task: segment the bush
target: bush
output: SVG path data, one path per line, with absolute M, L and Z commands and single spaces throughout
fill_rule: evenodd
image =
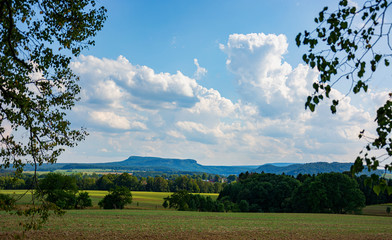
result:
M 241 200 L 239 204 L 239 208 L 241 211 L 242 212 L 249 212 L 249 203 L 245 200 Z
M 98 204 L 101 208 L 108 209 L 123 209 L 126 204 L 128 204 L 132 203 L 132 195 L 129 189 L 125 187 L 117 187 L 113 190 L 110 190 L 108 195 L 105 196 Z
M 76 200 L 76 204 L 75 208 L 78 208 L 83 209 L 87 207 L 91 207 L 92 205 L 92 201 L 87 192 L 80 192 Z
M 4 194 L 0 194 L 0 210 L 10 211 L 11 210 L 15 207 L 15 199 L 8 195 Z
M 75 207 L 77 202 L 76 193 L 78 192 L 78 188 L 76 184 L 76 179 L 70 176 L 65 175 L 58 173 L 48 173 L 45 178 L 40 181 L 39 186 L 40 192 L 36 193 L 45 196 L 46 201 L 56 204 L 59 207 L 63 209 L 71 209 Z

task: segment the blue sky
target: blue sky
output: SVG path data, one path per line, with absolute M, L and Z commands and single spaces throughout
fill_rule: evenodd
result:
M 304 110 L 304 102 L 311 89 L 312 82 L 317 79 L 317 73 L 301 63 L 301 57 L 305 49 L 296 47 L 294 39 L 298 32 L 315 27 L 313 20 L 324 5 L 336 6 L 336 1 L 287 0 L 265 1 L 123 1 L 101 1 L 108 8 L 108 19 L 103 29 L 96 37 L 96 44 L 74 59 L 72 65 L 74 72 L 80 76 L 81 98 L 69 116 L 75 127 L 85 126 L 91 135 L 77 147 L 68 149 L 58 162 L 102 162 L 123 160 L 132 155 L 181 158 L 192 158 L 205 165 L 258 165 L 275 162 L 353 161 L 365 143 L 356 138 L 361 129 L 373 129 L 374 109 L 386 99 L 387 92 L 383 87 L 383 77 L 367 95 L 345 97 L 345 84 L 333 92 L 334 97 L 343 98 L 338 114 L 331 115 L 326 104 L 322 104 L 314 114 Z

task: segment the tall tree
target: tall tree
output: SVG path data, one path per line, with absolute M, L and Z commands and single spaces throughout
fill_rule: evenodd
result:
M 304 45 L 308 46 L 308 52 L 303 55 L 303 60 L 313 68 L 317 69 L 320 73 L 318 81 L 313 83 L 314 93 L 308 97 L 304 107 L 313 111 L 322 100 L 330 97 L 331 90 L 337 82 L 349 81 L 351 88 L 347 91 L 356 94 L 362 91 L 367 92 L 370 81 L 377 70 L 384 64 L 389 69 L 392 56 L 392 46 L 391 37 L 392 23 L 388 21 L 391 14 L 391 2 L 384 0 L 368 0 L 360 7 L 350 4 L 348 0 L 340 0 L 337 11 L 328 12 L 328 6 L 324 8 L 314 20 L 318 25 L 315 31 L 299 33 L 296 38 L 297 46 Z M 377 111 L 377 138 L 369 139 L 369 144 L 361 151 L 352 168 L 353 173 L 362 172 L 365 164 L 369 170 L 376 170 L 383 161 L 385 169 L 392 171 L 392 163 L 386 160 L 392 156 L 392 140 L 391 136 L 392 112 L 392 93 L 389 98 Z M 330 108 L 332 113 L 336 113 L 340 99 L 332 99 Z M 380 156 L 376 156 L 369 151 L 382 149 L 385 153 Z M 363 131 L 358 134 L 360 138 L 366 136 Z
M 44 163 L 55 163 L 60 154 L 64 151 L 64 147 L 73 147 L 87 135 L 84 129 L 75 130 L 71 128 L 70 123 L 66 118 L 66 111 L 70 110 L 78 99 L 77 95 L 81 89 L 77 84 L 78 78 L 72 71 L 69 66 L 72 56 L 78 56 L 82 50 L 94 44 L 93 36 L 101 29 L 106 18 L 106 11 L 104 7 L 97 8 L 95 0 L 0 0 L 0 148 L 1 168 L 7 168 L 14 167 L 18 173 L 22 172 L 25 164 L 32 164 L 36 167 Z
M 46 162 L 54 163 L 66 146 L 73 147 L 86 136 L 85 130 L 72 130 L 69 122 L 66 118 L 66 111 L 71 109 L 77 99 L 80 89 L 77 84 L 78 78 L 71 70 L 69 66 L 72 55 L 77 57 L 84 48 L 95 43 L 91 38 L 102 28 L 105 18 L 106 9 L 102 7 L 98 9 L 94 8 L 96 4 L 94 0 L 56 0 L 52 1 L 44 0 L 1 0 L 0 5 L 0 140 L 2 162 L 1 166 L 5 168 L 13 166 L 21 173 L 25 162 L 41 165 Z M 23 132 L 27 138 L 22 138 L 17 137 L 17 132 Z

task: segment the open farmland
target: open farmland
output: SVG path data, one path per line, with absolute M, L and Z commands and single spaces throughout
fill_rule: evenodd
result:
M 330 214 L 305 214 L 283 213 L 226 213 L 184 212 L 163 210 L 162 204 L 163 198 L 171 194 L 167 192 L 133 192 L 133 203 L 122 210 L 100 210 L 97 206 L 98 201 L 108 192 L 104 191 L 88 191 L 93 201 L 93 208 L 82 210 L 70 210 L 62 217 L 52 216 L 42 230 L 27 232 L 25 236 L 29 239 L 392 239 L 392 217 L 385 217 L 385 205 L 369 206 L 364 209 L 364 214 L 380 213 L 384 212 L 384 216 L 344 215 Z M 0 239 L 12 239 L 17 235 L 21 235 L 21 229 L 18 225 L 21 218 L 0 211 Z M 26 190 L 0 190 L 1 193 L 21 195 Z M 19 205 L 27 204 L 30 196 L 26 195 L 19 201 Z M 207 194 L 215 199 L 218 194 Z
M 262 213 L 210 213 L 170 211 L 138 210 L 76 210 L 68 211 L 64 217 L 52 217 L 48 224 L 41 230 L 26 233 L 26 237 L 30 239 L 392 239 L 392 233 L 391 229 L 392 217 L 385 217 L 354 215 L 308 214 Z M 0 239 L 12 239 L 14 235 L 18 233 L 18 218 L 1 212 L 0 223 Z

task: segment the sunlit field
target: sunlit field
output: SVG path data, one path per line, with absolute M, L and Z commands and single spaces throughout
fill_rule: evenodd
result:
M 162 204 L 165 198 L 173 194 L 169 192 L 150 192 L 136 191 L 132 191 L 133 203 L 125 206 L 126 209 L 142 209 L 146 210 L 148 209 L 152 210 L 157 209 L 163 209 Z M 20 205 L 25 205 L 31 203 L 31 192 L 26 192 L 26 190 L 0 190 L 0 193 L 9 194 L 14 197 L 18 199 L 17 204 Z M 109 191 L 93 190 L 87 190 L 92 200 L 93 208 L 98 208 L 98 203 Z M 201 195 L 206 196 L 210 196 L 214 201 L 219 195 L 215 193 L 201 193 Z

